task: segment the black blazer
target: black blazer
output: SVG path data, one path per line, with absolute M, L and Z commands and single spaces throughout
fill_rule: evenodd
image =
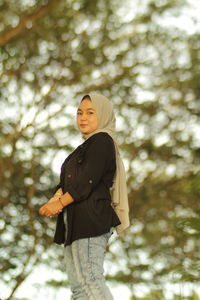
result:
M 69 205 L 58 215 L 57 220 L 56 229 L 54 237 L 54 242 L 58 244 L 64 243 L 65 246 L 70 244 L 77 239 L 101 235 L 109 231 L 112 226 L 114 227 L 120 224 L 120 220 L 111 206 L 111 198 L 109 189 L 112 185 L 116 168 L 115 151 L 113 139 L 106 133 L 100 132 L 93 135 L 82 144 L 75 149 L 65 160 L 61 166 L 60 181 L 55 190 L 61 187 L 64 193 L 69 192 L 75 201 Z M 65 227 L 63 219 L 64 210 L 67 214 L 67 237 L 65 237 Z

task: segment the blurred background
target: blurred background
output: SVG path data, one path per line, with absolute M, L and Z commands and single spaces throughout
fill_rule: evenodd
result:
M 178 300 L 182 299 L 193 300 L 200 299 L 200 140 L 200 2 L 193 0 L 60 0 L 0 0 L 0 76 L 1 80 L 0 99 L 0 230 L 0 296 L 1 300 L 64 299 L 70 299 L 70 294 L 63 259 L 63 248 L 52 243 L 56 219 L 42 218 L 38 213 L 39 207 L 49 199 L 58 183 L 61 164 L 67 155 L 83 141 L 75 125 L 76 110 L 82 95 L 92 91 L 101 92 L 113 102 L 117 118 L 118 141 L 127 172 L 131 225 L 122 239 L 114 235 L 111 239 L 106 256 L 105 270 L 107 279 L 116 300 Z

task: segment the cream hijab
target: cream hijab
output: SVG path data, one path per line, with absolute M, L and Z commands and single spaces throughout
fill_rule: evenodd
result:
M 91 93 L 87 95 L 89 95 L 93 104 L 94 109 L 96 110 L 99 122 L 98 127 L 96 130 L 89 134 L 83 135 L 83 138 L 86 139 L 99 132 L 105 132 L 109 134 L 112 138 L 114 142 L 116 154 L 116 172 L 114 178 L 112 187 L 110 191 L 111 193 L 111 204 L 113 208 L 118 216 L 121 222 L 116 228 L 117 233 L 121 235 L 122 231 L 124 231 L 130 225 L 129 216 L 129 208 L 127 191 L 126 178 L 125 170 L 123 162 L 120 156 L 118 145 L 117 143 L 115 129 L 116 131 L 116 121 L 115 117 L 112 103 L 104 96 L 100 94 L 95 93 Z

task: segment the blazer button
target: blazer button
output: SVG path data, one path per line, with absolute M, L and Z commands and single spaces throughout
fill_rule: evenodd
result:
M 83 145 L 81 145 L 80 148 L 83 148 Z
M 90 185 L 93 181 L 91 180 L 89 180 Z
M 81 163 L 82 161 L 82 159 L 80 159 L 79 158 L 78 163 Z

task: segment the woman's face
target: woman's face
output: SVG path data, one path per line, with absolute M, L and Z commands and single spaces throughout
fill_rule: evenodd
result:
M 94 108 L 93 107 L 92 102 L 91 100 L 86 98 L 87 99 L 82 100 L 78 108 L 77 113 L 77 125 L 82 134 L 89 134 L 96 130 L 98 126 L 98 119 L 97 114 Z

